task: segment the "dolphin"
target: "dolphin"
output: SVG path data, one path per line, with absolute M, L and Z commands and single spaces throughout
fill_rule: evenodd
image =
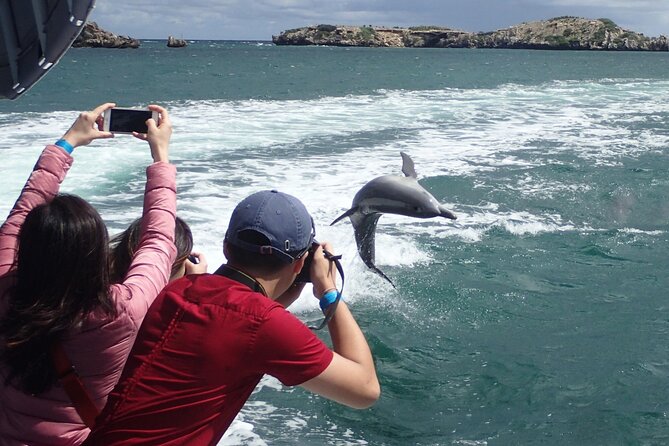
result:
M 405 176 L 393 175 L 386 175 L 378 177 L 368 182 L 358 191 L 354 197 L 351 208 L 335 219 L 331 226 L 348 216 L 353 226 L 358 250 L 360 256 L 366 266 L 389 282 L 394 286 L 393 282 L 379 269 L 375 265 L 375 230 L 380 216 L 385 213 L 402 215 L 418 218 L 444 217 L 453 220 L 457 218 L 455 214 L 438 203 L 434 197 L 418 183 L 413 161 L 407 153 L 400 152 L 403 162 L 402 171 Z

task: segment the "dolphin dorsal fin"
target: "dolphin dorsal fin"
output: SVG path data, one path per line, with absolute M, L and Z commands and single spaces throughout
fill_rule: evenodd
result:
M 413 162 L 409 155 L 404 152 L 400 152 L 401 155 L 403 160 L 402 172 L 408 177 L 417 178 L 417 176 Z

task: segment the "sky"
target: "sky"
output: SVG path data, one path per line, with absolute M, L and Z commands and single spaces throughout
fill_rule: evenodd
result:
M 89 19 L 98 23 L 102 28 L 117 34 L 143 39 L 166 39 L 168 35 L 186 39 L 237 40 L 266 40 L 286 29 L 318 24 L 396 26 L 438 25 L 468 31 L 491 31 L 528 21 L 541 20 L 565 15 L 592 18 L 609 18 L 624 28 L 650 36 L 669 35 L 669 0 L 412 0 L 214 0 L 97 0 L 95 9 Z

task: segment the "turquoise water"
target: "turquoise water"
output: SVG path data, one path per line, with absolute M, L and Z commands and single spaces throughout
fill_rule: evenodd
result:
M 172 157 L 179 170 L 179 214 L 192 225 L 197 248 L 207 254 L 212 269 L 223 260 L 221 242 L 233 205 L 257 189 L 275 187 L 301 197 L 315 217 L 319 240 L 331 240 L 343 255 L 347 275 L 346 296 L 372 346 L 384 394 L 374 408 L 356 412 L 297 389 L 284 389 L 272 378 L 264 379 L 221 444 L 368 444 L 372 445 L 659 444 L 669 443 L 669 377 L 667 276 L 669 239 L 669 61 L 667 54 L 468 50 L 433 50 L 302 47 L 279 47 L 257 42 L 195 42 L 185 49 L 169 50 L 159 42 L 145 42 L 140 50 L 71 49 L 56 68 L 18 102 L 0 102 L 0 212 L 6 216 L 43 145 L 61 136 L 79 111 L 111 99 L 127 107 L 156 102 L 170 107 L 175 129 Z M 422 185 L 459 216 L 456 222 L 383 216 L 377 230 L 377 265 L 397 283 L 397 290 L 366 270 L 357 256 L 350 223 L 328 224 L 349 206 L 357 189 L 377 175 L 401 173 L 400 150 L 412 155 Z M 115 233 L 141 213 L 144 167 L 151 160 L 143 143 L 122 136 L 77 150 L 76 162 L 62 189 L 93 201 Z M 317 302 L 305 292 L 293 309 L 304 321 L 318 318 Z

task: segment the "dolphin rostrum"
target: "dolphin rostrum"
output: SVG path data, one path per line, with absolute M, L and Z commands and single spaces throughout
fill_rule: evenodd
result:
M 366 266 L 387 280 L 394 286 L 393 282 L 379 269 L 375 265 L 375 230 L 380 216 L 385 213 L 402 215 L 419 218 L 443 217 L 455 220 L 457 216 L 438 203 L 436 199 L 418 183 L 413 161 L 406 153 L 400 151 L 403 161 L 402 171 L 405 176 L 391 175 L 380 176 L 368 182 L 358 191 L 353 200 L 352 207 L 333 221 L 331 226 L 345 217 L 349 217 L 353 226 L 359 254 Z

